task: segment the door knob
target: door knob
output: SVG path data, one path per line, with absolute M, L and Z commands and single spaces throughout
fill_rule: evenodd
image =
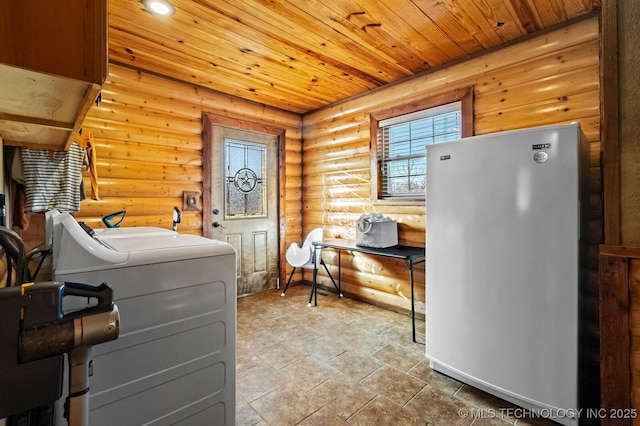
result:
M 219 227 L 224 229 L 225 228 L 227 227 L 225 226 L 220 223 L 216 221 L 217 222 L 213 222 L 212 226 L 215 228 L 218 228 Z

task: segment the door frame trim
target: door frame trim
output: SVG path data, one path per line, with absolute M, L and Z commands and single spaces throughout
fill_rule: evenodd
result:
M 278 229 L 278 275 L 279 282 L 284 282 L 286 269 L 284 257 L 286 237 L 286 230 L 284 216 L 286 209 L 284 204 L 286 199 L 285 195 L 286 191 L 285 129 L 260 120 L 233 118 L 205 111 L 202 116 L 202 204 L 202 235 L 211 239 L 212 233 L 211 188 L 212 190 L 211 173 L 212 164 L 211 157 L 212 152 L 211 135 L 211 125 L 218 125 L 238 129 L 274 135 L 278 137 L 277 147 L 278 153 Z

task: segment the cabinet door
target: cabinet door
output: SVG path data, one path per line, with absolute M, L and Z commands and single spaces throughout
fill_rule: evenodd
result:
M 107 76 L 107 0 L 10 0 L 0 2 L 0 63 L 102 85 Z

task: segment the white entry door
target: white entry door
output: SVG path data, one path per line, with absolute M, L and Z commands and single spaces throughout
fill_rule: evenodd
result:
M 211 187 L 212 227 L 212 237 L 230 243 L 237 252 L 237 269 L 238 295 L 254 293 L 276 286 L 278 275 L 278 136 L 213 125 L 212 130 Z

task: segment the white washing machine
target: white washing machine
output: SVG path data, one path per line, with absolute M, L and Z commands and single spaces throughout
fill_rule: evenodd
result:
M 114 228 L 95 232 L 92 236 L 68 213 L 50 212 L 47 216 L 47 235 L 53 249 L 53 272 L 55 281 L 98 285 L 104 282 L 112 287 L 121 318 L 120 335 L 118 340 L 92 347 L 92 375 L 90 379 L 90 426 L 135 425 L 233 425 L 235 421 L 236 275 L 236 253 L 228 243 L 192 235 L 185 235 L 159 228 Z M 64 395 L 59 404 L 58 415 L 59 424 L 66 424 L 62 416 Z M 65 306 L 66 311 L 80 306 Z
M 109 239 L 151 236 L 165 236 L 178 235 L 178 233 L 174 231 L 162 228 L 152 227 L 148 227 L 129 227 L 107 228 L 103 228 L 95 229 L 94 231 L 99 240 L 103 241 Z

